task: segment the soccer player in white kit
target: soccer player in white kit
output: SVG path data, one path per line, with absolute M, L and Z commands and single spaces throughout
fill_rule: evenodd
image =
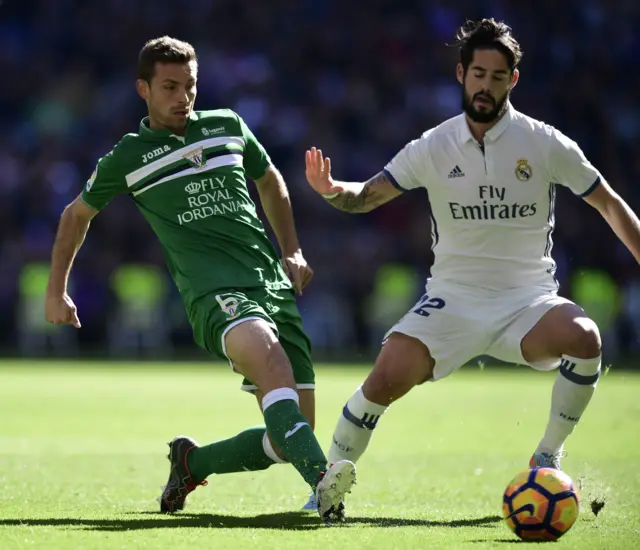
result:
M 432 211 L 431 228 L 435 261 L 421 300 L 387 332 L 373 371 L 346 404 L 335 429 L 329 455 L 330 463 L 345 459 L 356 462 L 366 449 L 376 425 L 389 405 L 423 382 L 442 380 L 475 356 L 486 355 L 541 370 L 560 368 L 552 390 L 551 412 L 547 428 L 530 461 L 530 466 L 559 468 L 564 444 L 588 405 L 600 377 L 601 341 L 598 328 L 579 306 L 559 296 L 551 250 L 556 186 L 563 185 L 597 209 L 636 259 L 640 262 L 640 224 L 637 217 L 588 160 L 576 143 L 552 127 L 514 110 L 509 95 L 518 82 L 521 51 L 508 26 L 492 19 L 466 23 L 457 33 L 460 55 L 456 76 L 462 87 L 463 113 L 428 131 L 406 145 L 380 173 L 364 183 L 343 182 L 332 179 L 330 159 L 314 148 L 306 152 L 306 176 L 310 185 L 336 208 L 353 213 L 365 213 L 412 189 L 427 189 Z

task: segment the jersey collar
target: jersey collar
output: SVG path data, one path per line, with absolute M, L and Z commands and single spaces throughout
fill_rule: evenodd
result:
M 141 136 L 156 137 L 170 137 L 174 135 L 169 129 L 160 129 L 154 130 L 149 127 L 149 118 L 148 116 L 141 119 L 139 133 Z M 187 122 L 187 126 L 192 123 L 198 120 L 198 117 L 195 111 L 192 111 Z
M 510 102 L 509 102 L 505 113 L 495 126 L 485 133 L 485 141 L 496 141 L 502 134 L 513 120 L 515 112 Z M 470 130 L 464 113 L 461 117 L 461 122 L 459 126 L 459 138 L 462 143 L 475 140 Z

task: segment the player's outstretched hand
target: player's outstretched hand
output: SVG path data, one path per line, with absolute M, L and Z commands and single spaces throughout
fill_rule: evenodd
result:
M 46 321 L 55 324 L 68 324 L 72 325 L 76 328 L 82 327 L 77 314 L 77 308 L 73 301 L 67 293 L 56 296 L 47 296 L 45 304 L 45 317 Z
M 333 195 L 344 191 L 343 187 L 336 185 L 331 176 L 331 162 L 329 157 L 323 159 L 322 151 L 314 147 L 306 151 L 305 158 L 306 168 L 305 172 L 307 180 L 312 188 L 321 195 Z
M 300 250 L 298 250 L 292 254 L 285 256 L 282 261 L 285 270 L 292 281 L 297 295 L 302 295 L 302 290 L 306 287 L 313 277 L 313 271 L 307 263 Z

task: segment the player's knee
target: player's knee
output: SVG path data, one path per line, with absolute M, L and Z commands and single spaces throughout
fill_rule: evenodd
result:
M 596 323 L 592 320 L 586 317 L 580 317 L 573 320 L 569 340 L 565 354 L 578 358 L 588 359 L 600 356 L 602 349 L 602 344 L 600 334 Z
M 393 401 L 393 397 L 396 392 L 396 388 L 398 384 L 397 376 L 392 371 L 391 367 L 383 363 L 378 363 L 376 367 L 364 382 L 362 391 L 365 397 L 370 401 L 387 406 Z
M 295 389 L 296 387 L 290 362 L 276 335 L 270 326 L 262 319 L 256 320 L 252 319 L 238 325 L 231 330 L 226 336 L 226 353 L 233 363 L 236 370 L 255 383 L 262 393 L 265 394 L 273 390 L 285 387 Z

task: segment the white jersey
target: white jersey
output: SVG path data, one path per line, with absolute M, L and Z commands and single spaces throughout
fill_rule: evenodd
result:
M 432 269 L 433 282 L 445 282 L 494 291 L 536 287 L 551 291 L 558 290 L 554 274 L 556 266 L 551 254 L 556 184 L 565 185 L 575 194 L 583 197 L 594 191 L 602 177 L 586 158 L 577 144 L 552 127 L 519 113 L 509 105 L 507 112 L 495 126 L 486 133 L 483 146 L 479 145 L 470 132 L 465 116 L 461 114 L 424 133 L 421 137 L 407 144 L 384 169 L 394 184 L 404 191 L 424 187 L 428 192 L 432 213 L 432 243 L 435 259 Z

